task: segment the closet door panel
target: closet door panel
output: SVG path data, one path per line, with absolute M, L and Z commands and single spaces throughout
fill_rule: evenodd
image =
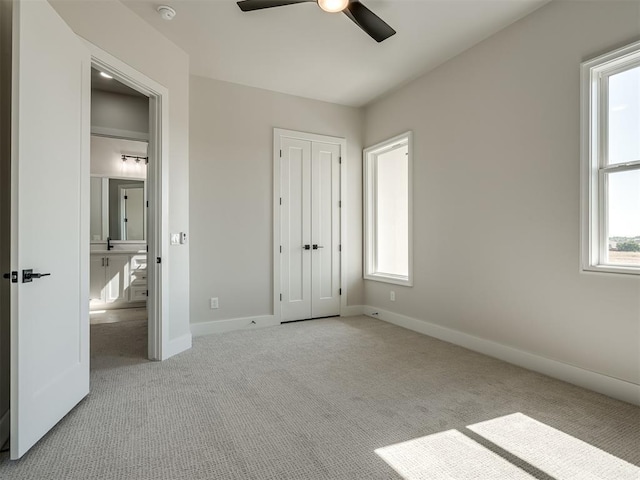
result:
M 309 213 L 311 209 L 311 142 L 283 137 L 281 141 L 282 150 L 281 165 L 281 192 L 282 196 L 281 215 L 281 243 L 282 247 L 281 266 L 282 321 L 311 318 L 311 249 L 305 249 L 305 245 L 311 245 L 311 225 Z
M 312 254 L 311 276 L 312 288 L 312 318 L 336 315 L 340 314 L 340 301 L 339 297 L 340 283 L 340 248 L 339 244 L 340 234 L 340 145 L 313 142 L 312 149 L 311 206 Z

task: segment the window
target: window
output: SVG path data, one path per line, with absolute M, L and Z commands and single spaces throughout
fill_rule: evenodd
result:
M 412 286 L 412 191 L 411 180 L 412 162 L 411 131 L 368 148 L 364 150 L 365 202 L 365 279 L 375 280 L 403 285 Z
M 582 64 L 582 154 L 583 170 L 582 225 L 583 229 L 582 248 L 582 266 L 584 270 L 634 274 L 640 274 L 640 41 Z

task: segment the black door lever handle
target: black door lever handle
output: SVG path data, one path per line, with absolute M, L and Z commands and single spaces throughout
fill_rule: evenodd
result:
M 52 273 L 32 273 L 31 276 L 33 278 L 39 278 L 52 275 L 50 274 Z
M 37 279 L 42 277 L 49 276 L 52 274 L 50 273 L 34 273 L 32 269 L 25 269 L 27 270 L 23 270 L 23 274 L 22 283 L 30 283 L 35 278 Z

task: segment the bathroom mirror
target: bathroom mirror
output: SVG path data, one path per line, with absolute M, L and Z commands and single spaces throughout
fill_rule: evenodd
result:
M 92 176 L 90 190 L 90 233 L 92 242 L 105 242 L 109 236 L 113 241 L 146 241 L 146 200 L 145 181 L 139 179 Z

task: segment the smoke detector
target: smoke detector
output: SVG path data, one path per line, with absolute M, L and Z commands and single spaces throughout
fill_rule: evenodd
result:
M 157 6 L 157 11 L 163 20 L 167 20 L 168 21 L 172 20 L 175 16 L 176 15 L 176 11 L 172 8 L 168 6 L 163 5 L 158 7 Z

